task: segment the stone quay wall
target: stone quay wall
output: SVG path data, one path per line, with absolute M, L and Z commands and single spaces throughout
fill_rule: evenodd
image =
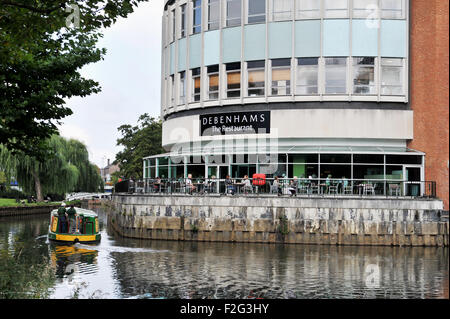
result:
M 354 198 L 312 198 L 260 196 L 173 196 L 116 194 L 108 204 L 111 209 L 107 220 L 121 236 L 144 239 L 242 242 L 354 245 L 435 246 L 448 246 L 448 236 L 449 230 L 448 211 L 443 211 L 443 202 L 439 200 L 420 199 Z

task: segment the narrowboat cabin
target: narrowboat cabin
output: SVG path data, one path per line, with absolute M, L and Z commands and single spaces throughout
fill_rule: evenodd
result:
M 53 210 L 50 215 L 50 222 L 48 236 L 49 240 L 58 242 L 73 243 L 94 243 L 100 241 L 101 237 L 99 230 L 98 215 L 93 211 L 80 208 L 76 208 L 77 216 L 75 220 L 75 224 L 76 226 L 74 231 L 70 232 L 68 224 L 67 226 L 67 221 L 61 220 L 58 215 L 57 209 Z

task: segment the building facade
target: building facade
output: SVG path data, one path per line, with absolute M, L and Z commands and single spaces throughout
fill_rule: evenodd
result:
M 144 177 L 181 178 L 190 174 L 194 177 L 240 177 L 256 173 L 284 177 L 346 178 L 356 180 L 372 180 L 422 182 L 427 180 L 427 148 L 416 142 L 418 113 L 423 101 L 415 98 L 412 57 L 416 58 L 414 37 L 424 21 L 411 21 L 415 10 L 422 12 L 429 1 L 389 0 L 169 0 L 165 3 L 162 30 L 161 113 L 163 120 L 163 146 L 169 153 L 144 159 Z M 419 195 L 426 191 L 424 182 L 416 185 L 404 184 L 402 191 L 404 195 Z M 440 104 L 447 107 L 447 127 L 446 136 L 448 145 L 448 96 Z M 426 40 L 433 36 L 420 35 Z

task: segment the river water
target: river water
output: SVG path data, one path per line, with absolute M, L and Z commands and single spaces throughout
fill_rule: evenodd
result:
M 386 247 L 229 243 L 189 242 L 126 239 L 122 238 L 107 225 L 107 213 L 98 208 L 93 208 L 99 215 L 102 238 L 101 243 L 94 245 L 78 244 L 69 246 L 50 243 L 46 237 L 49 220 L 48 216 L 13 218 L 0 218 L 0 249 L 7 249 L 12 253 L 20 247 L 22 254 L 27 254 L 27 268 L 39 263 L 46 263 L 55 277 L 47 289 L 49 298 L 248 298 L 427 298 L 448 298 L 449 274 L 448 248 L 414 247 Z

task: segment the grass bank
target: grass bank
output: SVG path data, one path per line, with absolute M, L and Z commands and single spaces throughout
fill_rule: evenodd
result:
M 18 207 L 31 206 L 29 207 L 37 206 L 58 205 L 62 203 L 60 202 L 48 202 L 28 203 L 17 203 L 15 199 L 4 198 L 0 198 L 0 207 Z M 82 205 L 80 200 L 74 200 L 76 201 L 65 202 L 67 206 L 72 204 L 76 206 Z

